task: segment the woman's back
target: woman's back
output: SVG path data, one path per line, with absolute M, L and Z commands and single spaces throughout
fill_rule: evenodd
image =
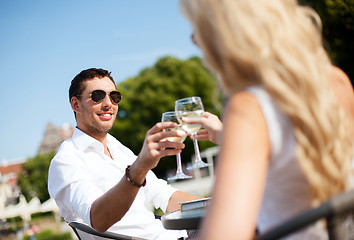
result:
M 263 198 L 257 224 L 258 229 L 262 233 L 307 209 L 311 208 L 311 188 L 298 163 L 295 152 L 296 142 L 291 121 L 280 109 L 267 92 L 261 87 L 250 87 L 247 91 L 251 93 L 257 100 L 260 105 L 267 124 L 271 151 Z M 294 236 L 290 239 L 325 239 L 328 237 L 323 227 L 316 225 L 316 226 Z

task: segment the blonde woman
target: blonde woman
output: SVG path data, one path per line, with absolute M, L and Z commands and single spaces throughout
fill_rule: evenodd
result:
M 199 239 L 250 239 L 254 236 L 256 225 L 261 233 L 308 208 L 319 204 L 334 195 L 349 189 L 348 179 L 352 173 L 354 105 L 353 89 L 346 75 L 340 70 L 332 65 L 322 45 L 320 19 L 312 9 L 301 6 L 294 0 L 180 0 L 181 10 L 191 24 L 194 30 L 193 38 L 204 55 L 205 64 L 214 72 L 224 90 L 229 96 L 229 101 L 224 113 L 222 127 L 216 117 L 203 119 L 205 128 L 210 130 L 209 137 L 213 136 L 208 120 L 216 122 L 219 130 L 224 128 L 220 138 L 214 136 L 213 140 L 221 145 L 211 206 L 203 224 Z M 320 223 L 293 236 L 288 239 L 327 239 L 327 233 Z M 208 131 L 200 138 L 208 138 Z

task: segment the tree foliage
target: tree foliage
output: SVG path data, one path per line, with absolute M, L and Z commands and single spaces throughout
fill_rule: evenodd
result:
M 354 43 L 354 0 L 300 0 L 300 2 L 313 8 L 317 11 L 321 18 L 323 25 L 323 30 L 324 44 L 334 64 L 343 69 L 348 75 L 353 85 L 354 85 Z
M 18 184 L 20 188 L 22 193 L 25 197 L 28 202 L 35 196 L 39 198 L 40 202 L 44 202 L 50 198 L 47 188 L 48 171 L 50 162 L 53 157 L 54 157 L 55 153 L 53 152 L 51 153 L 42 155 L 40 154 L 32 158 L 27 159 L 27 161 L 21 165 L 24 169 L 23 173 L 19 175 L 19 180 Z
M 123 99 L 119 106 L 118 116 L 111 133 L 114 136 L 121 142 L 132 150 L 135 154 L 139 153 L 148 130 L 161 120 L 162 113 L 168 111 L 174 111 L 174 104 L 175 100 L 186 97 L 195 96 L 201 97 L 204 105 L 205 110 L 218 115 L 221 113 L 220 95 L 218 90 L 217 83 L 214 78 L 206 69 L 203 65 L 200 58 L 194 57 L 184 61 L 170 56 L 166 56 L 158 60 L 154 66 L 144 69 L 135 77 L 128 79 L 117 86 L 122 93 Z M 154 171 L 158 176 L 163 177 L 167 169 L 175 167 L 176 161 L 162 160 Z M 185 140 L 186 147 L 182 152 L 182 162 L 189 162 L 194 151 L 191 140 Z M 200 149 L 212 146 L 212 143 L 200 142 Z

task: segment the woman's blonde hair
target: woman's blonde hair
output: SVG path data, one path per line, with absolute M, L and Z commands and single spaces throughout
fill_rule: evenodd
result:
M 353 152 L 350 137 L 345 128 L 345 119 L 343 110 L 339 107 L 329 86 L 327 79 L 331 66 L 330 61 L 323 47 L 321 33 L 321 22 L 319 17 L 311 8 L 298 5 L 297 0 L 181 0 L 181 10 L 191 23 L 195 31 L 195 39 L 203 53 L 206 65 L 220 77 L 221 84 L 225 92 L 230 95 L 256 84 L 263 85 L 280 107 L 290 118 L 294 126 L 294 131 L 297 141 L 297 158 L 312 188 L 314 203 L 322 202 L 331 196 L 345 190 L 347 186 L 347 180 L 351 171 L 351 159 Z

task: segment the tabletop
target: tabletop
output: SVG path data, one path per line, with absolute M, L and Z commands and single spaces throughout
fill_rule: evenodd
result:
M 198 229 L 202 219 L 205 215 L 206 209 L 204 208 L 199 208 L 201 209 L 197 209 L 185 211 L 181 212 L 182 211 L 177 211 L 173 212 L 163 215 L 161 219 L 163 224 L 164 228 L 168 229 L 177 230 L 187 229 L 188 230 Z

